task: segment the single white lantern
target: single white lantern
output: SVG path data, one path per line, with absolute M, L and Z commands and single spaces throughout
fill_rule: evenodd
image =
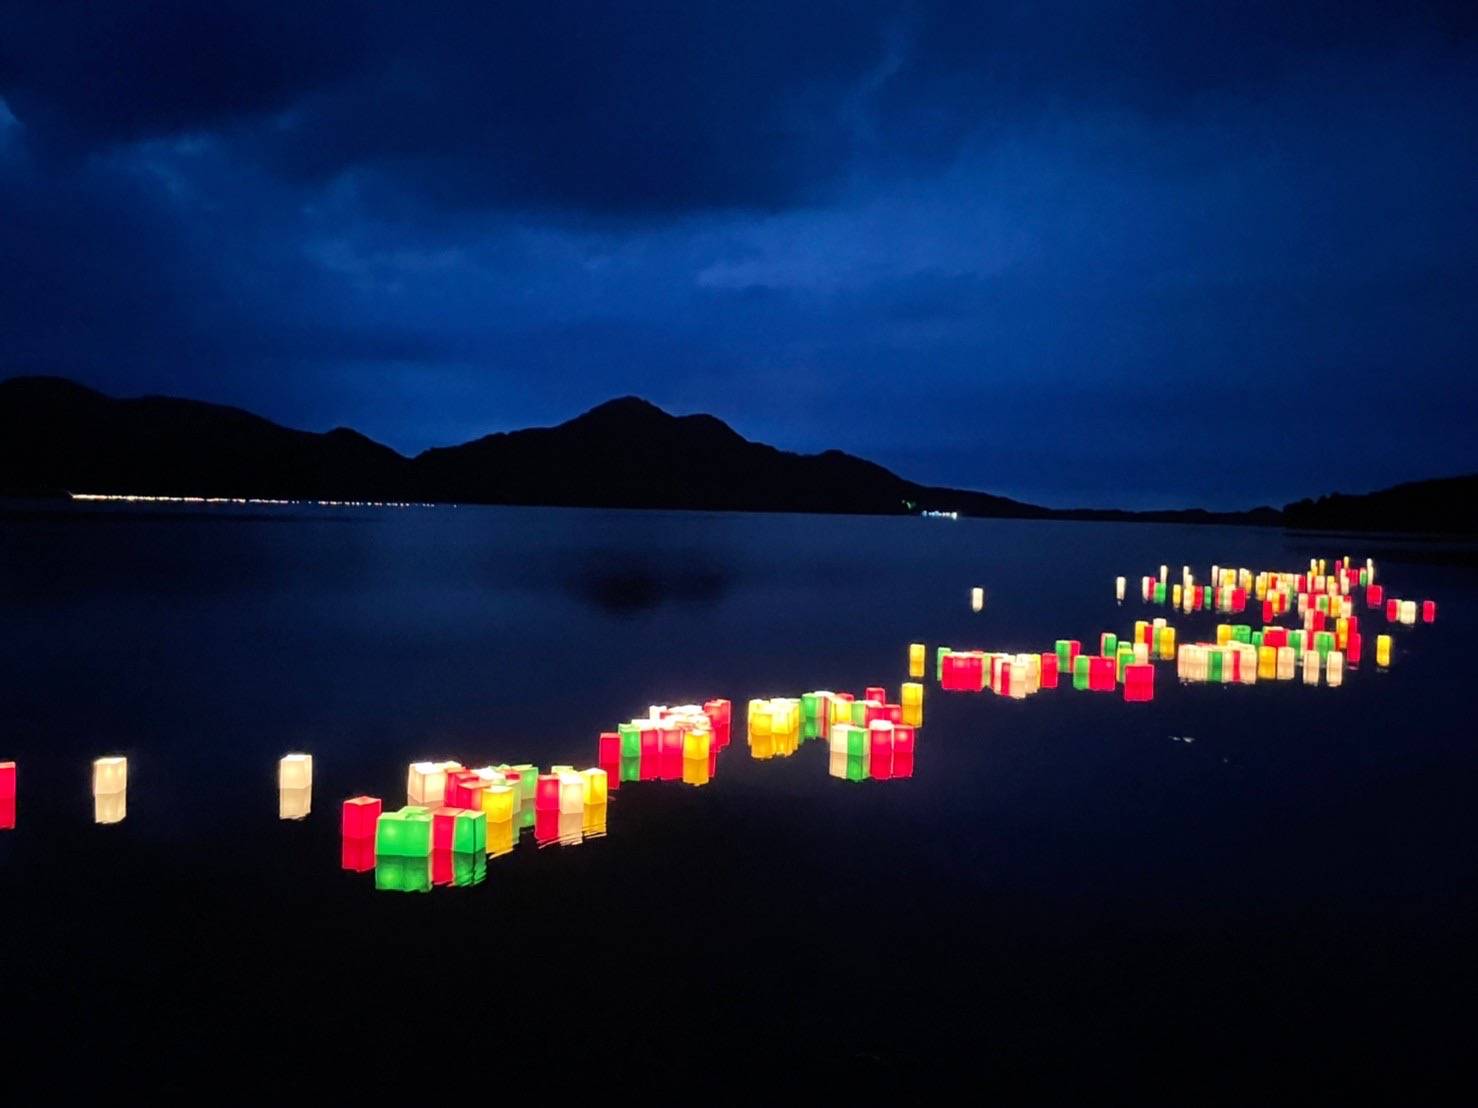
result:
M 1115 580 L 1115 596 L 1117 601 L 1124 601 L 1126 590 L 1126 578 L 1123 576 L 1117 576 Z
M 1329 652 L 1326 657 L 1325 664 L 1327 684 L 1332 687 L 1341 686 L 1344 664 L 1344 656 L 1341 651 L 1335 650 Z
M 418 762 L 410 765 L 407 780 L 407 800 L 410 805 L 424 806 L 441 805 L 444 801 L 446 778 L 446 771 L 439 763 L 425 762 Z
M 1320 662 L 1317 651 L 1310 650 L 1304 653 L 1302 669 L 1303 683 L 1307 685 L 1318 685 Z
M 312 756 L 304 754 L 290 754 L 279 760 L 278 783 L 280 789 L 300 789 L 311 788 L 313 763 Z
M 984 601 L 984 588 L 977 586 L 972 588 L 971 593 L 971 606 L 973 611 L 978 612 L 983 611 Z
M 127 785 L 127 757 L 116 756 L 96 759 L 93 764 L 92 788 L 94 797 L 126 793 Z

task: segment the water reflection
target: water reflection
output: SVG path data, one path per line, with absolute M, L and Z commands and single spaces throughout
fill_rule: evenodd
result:
M 16 809 L 17 775 L 15 762 L 0 762 L 0 830 L 14 829 L 16 824 Z

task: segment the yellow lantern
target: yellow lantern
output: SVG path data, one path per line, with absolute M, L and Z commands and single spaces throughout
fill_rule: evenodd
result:
M 584 806 L 589 807 L 595 805 L 603 805 L 607 802 L 608 794 L 608 776 L 607 771 L 601 768 L 589 768 L 581 772 L 580 776 L 584 778 Z
M 910 678 L 922 678 L 925 674 L 926 659 L 925 644 L 921 643 L 913 643 L 909 645 L 908 660 L 908 674 Z
M 1258 679 L 1269 680 L 1277 679 L 1277 648 L 1267 645 L 1258 646 Z
M 1387 634 L 1379 634 L 1376 640 L 1376 662 L 1379 667 L 1389 667 L 1391 660 L 1391 649 L 1392 643 L 1391 636 Z
M 482 808 L 486 816 L 490 837 L 492 833 L 492 825 L 499 823 L 511 823 L 514 815 L 518 794 L 512 785 L 504 784 L 486 784 L 481 791 Z

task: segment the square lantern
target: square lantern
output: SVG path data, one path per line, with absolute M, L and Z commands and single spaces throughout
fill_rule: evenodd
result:
M 516 810 L 519 797 L 512 785 L 494 785 L 486 785 L 481 794 L 482 808 L 489 824 L 506 823 L 511 824 Z
M 123 757 L 103 757 L 95 760 L 93 764 L 92 790 L 94 796 L 115 795 L 125 793 L 127 788 L 127 759 Z
M 560 809 L 560 778 L 555 774 L 538 774 L 535 798 L 535 810 L 541 812 L 549 811 L 556 812 Z
M 913 643 L 909 645 L 908 660 L 908 674 L 910 678 L 919 679 L 924 678 L 926 659 L 925 643 Z
M 1150 664 L 1132 664 L 1124 668 L 1124 701 L 1139 702 L 1152 700 L 1154 693 L 1154 666 Z
M 341 829 L 343 837 L 347 839 L 373 839 L 377 822 L 382 810 L 382 801 L 378 798 L 366 796 L 357 796 L 344 801 L 342 806 Z
M 1094 657 L 1089 659 L 1090 665 L 1089 687 L 1093 691 L 1108 692 L 1113 690 L 1117 684 L 1117 674 L 1115 660 L 1110 658 Z
M 12 762 L 0 762 L 0 800 L 12 800 L 16 799 L 17 779 L 16 763 Z
M 425 761 L 411 764 L 408 769 L 407 784 L 407 802 L 413 805 L 442 805 L 445 795 L 446 771 L 436 763 Z
M 1078 655 L 1073 661 L 1072 667 L 1073 679 L 1073 689 L 1081 691 L 1090 689 L 1091 659 L 1088 655 Z
M 464 854 L 469 853 L 485 854 L 487 838 L 487 818 L 483 811 L 460 810 L 454 818 L 451 845 L 453 852 Z
M 456 818 L 463 809 L 452 807 L 441 807 L 432 812 L 432 850 L 439 852 L 450 851 L 453 847 Z
M 558 778 L 559 786 L 559 809 L 562 814 L 577 813 L 582 812 L 585 805 L 585 779 L 579 774 L 572 771 L 561 772 Z
M 703 712 L 709 717 L 711 728 L 717 747 L 721 749 L 729 744 L 730 738 L 731 702 L 723 697 L 705 701 L 702 706 Z
M 596 768 L 583 770 L 580 775 L 584 780 L 584 789 L 583 802 L 584 806 L 603 805 L 607 803 L 608 795 L 608 776 L 605 770 Z M 706 750 L 704 754 L 706 761 Z
M 280 759 L 278 770 L 278 789 L 303 789 L 311 787 L 313 776 L 313 760 L 311 755 L 303 754 L 290 754 Z
M 407 806 L 396 812 L 382 812 L 376 824 L 376 856 L 413 857 L 425 857 L 431 853 L 432 831 L 432 812 L 420 806 Z

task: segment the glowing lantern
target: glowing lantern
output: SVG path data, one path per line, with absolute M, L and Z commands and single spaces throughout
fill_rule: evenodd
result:
M 553 773 L 538 775 L 537 780 L 535 798 L 535 807 L 537 811 L 558 811 L 560 807 L 560 801 L 561 789 L 559 776 Z
M 1076 640 L 1055 640 L 1055 651 L 1057 659 L 1058 674 L 1071 674 L 1074 670 L 1074 660 L 1081 651 L 1080 643 Z
M 1058 659 L 1056 653 L 1043 653 L 1040 658 L 1039 668 L 1041 687 L 1051 689 L 1058 688 Z
M 446 770 L 440 763 L 419 762 L 410 764 L 407 781 L 407 800 L 410 805 L 441 805 L 445 801 Z
M 1124 600 L 1126 591 L 1126 580 L 1124 576 L 1117 576 L 1115 580 L 1115 600 L 1121 602 Z
M 1386 600 L 1386 618 L 1388 622 L 1396 622 L 1399 618 L 1401 601 L 1394 598 Z
M 1409 600 L 1403 600 L 1400 605 L 1399 620 L 1403 625 L 1413 625 L 1416 621 L 1416 605 L 1415 601 Z
M 481 792 L 482 810 L 486 817 L 488 824 L 511 823 L 520 797 L 511 784 L 489 784 Z
M 578 813 L 582 812 L 585 805 L 585 779 L 571 769 L 560 773 L 557 779 L 559 787 L 559 797 L 558 806 L 561 814 Z
M 127 793 L 127 759 L 123 757 L 105 757 L 94 760 L 93 767 L 92 789 L 94 797 Z
M 1080 691 L 1090 689 L 1090 657 L 1085 655 L 1079 655 L 1073 661 L 1072 671 L 1073 677 L 1073 688 Z
M 1320 656 L 1316 651 L 1309 651 L 1304 655 L 1302 669 L 1303 683 L 1307 685 L 1315 685 L 1319 684 Z
M 1148 576 L 1144 576 L 1141 580 L 1141 592 L 1143 601 L 1149 602 L 1153 593 L 1154 583 L 1152 578 Z
M 1325 660 L 1327 684 L 1332 687 L 1337 687 L 1342 684 L 1344 655 L 1336 649 L 1327 655 Z
M 901 687 L 901 722 L 914 726 L 921 726 L 923 722 L 923 684 L 915 682 L 904 682 Z
M 278 783 L 279 789 L 291 789 L 295 790 L 310 788 L 312 784 L 313 759 L 311 755 L 301 754 L 290 754 L 279 760 Z
M 1276 648 L 1276 661 L 1274 677 L 1278 680 L 1291 680 L 1295 678 L 1297 666 L 1295 651 L 1293 647 L 1284 645 Z
M 382 812 L 377 821 L 375 839 L 377 856 L 414 857 L 425 857 L 431 852 L 432 813 L 424 807 L 408 805 L 397 812 Z
M 1089 657 L 1089 687 L 1091 691 L 1110 692 L 1117 686 L 1117 669 L 1115 660 L 1111 658 Z
M 557 823 L 557 836 L 559 844 L 563 846 L 579 845 L 583 840 L 584 832 L 584 810 L 583 806 L 579 812 L 559 812 Z
M 1258 679 L 1268 680 L 1277 679 L 1278 648 L 1264 644 L 1258 647 Z
M 1159 657 L 1168 660 L 1175 656 L 1175 628 L 1170 626 L 1159 627 L 1157 640 Z
M 1422 604 L 1422 621 L 1425 623 L 1434 623 L 1436 616 L 1436 605 L 1434 601 L 1430 600 L 1424 600 Z
M 621 743 L 619 734 L 615 732 L 601 732 L 598 737 L 598 764 L 608 772 L 612 779 L 611 788 L 619 788 L 619 774 L 621 754 Z
M 894 729 L 893 724 L 884 720 L 877 720 L 870 725 L 869 773 L 873 778 L 882 780 L 892 777 Z
M 604 837 L 607 832 L 607 821 L 608 807 L 606 803 L 592 805 L 586 805 L 582 817 L 582 833 L 585 838 L 593 838 Z
M 582 771 L 580 775 L 584 780 L 583 804 L 586 806 L 607 804 L 608 794 L 608 774 L 602 769 L 593 768 Z
M 1102 632 L 1100 638 L 1100 655 L 1106 657 L 1111 657 L 1115 655 L 1117 648 L 1117 635 L 1111 632 Z
M 12 762 L 0 762 L 0 800 L 12 800 L 16 799 L 17 779 L 16 763 Z
M 714 743 L 718 750 L 727 746 L 730 740 L 730 727 L 731 705 L 727 699 L 715 699 L 704 702 L 703 711 L 709 717 Z
M 1347 663 L 1351 666 L 1358 666 L 1361 660 L 1363 644 L 1363 638 L 1360 633 L 1352 631 L 1348 636 L 1345 653 Z
M 517 840 L 515 820 L 509 819 L 502 821 L 489 821 L 487 827 L 487 836 L 488 840 L 487 849 L 489 856 L 497 857 L 511 852 Z
M 1391 660 L 1391 636 L 1387 634 L 1379 634 L 1376 640 L 1376 662 L 1379 667 L 1389 667 Z
M 984 603 L 984 589 L 978 586 L 971 589 L 971 607 L 974 612 L 979 612 L 983 609 Z
M 1132 702 L 1152 701 L 1154 693 L 1154 667 L 1149 664 L 1135 664 L 1124 667 L 1124 700 Z

